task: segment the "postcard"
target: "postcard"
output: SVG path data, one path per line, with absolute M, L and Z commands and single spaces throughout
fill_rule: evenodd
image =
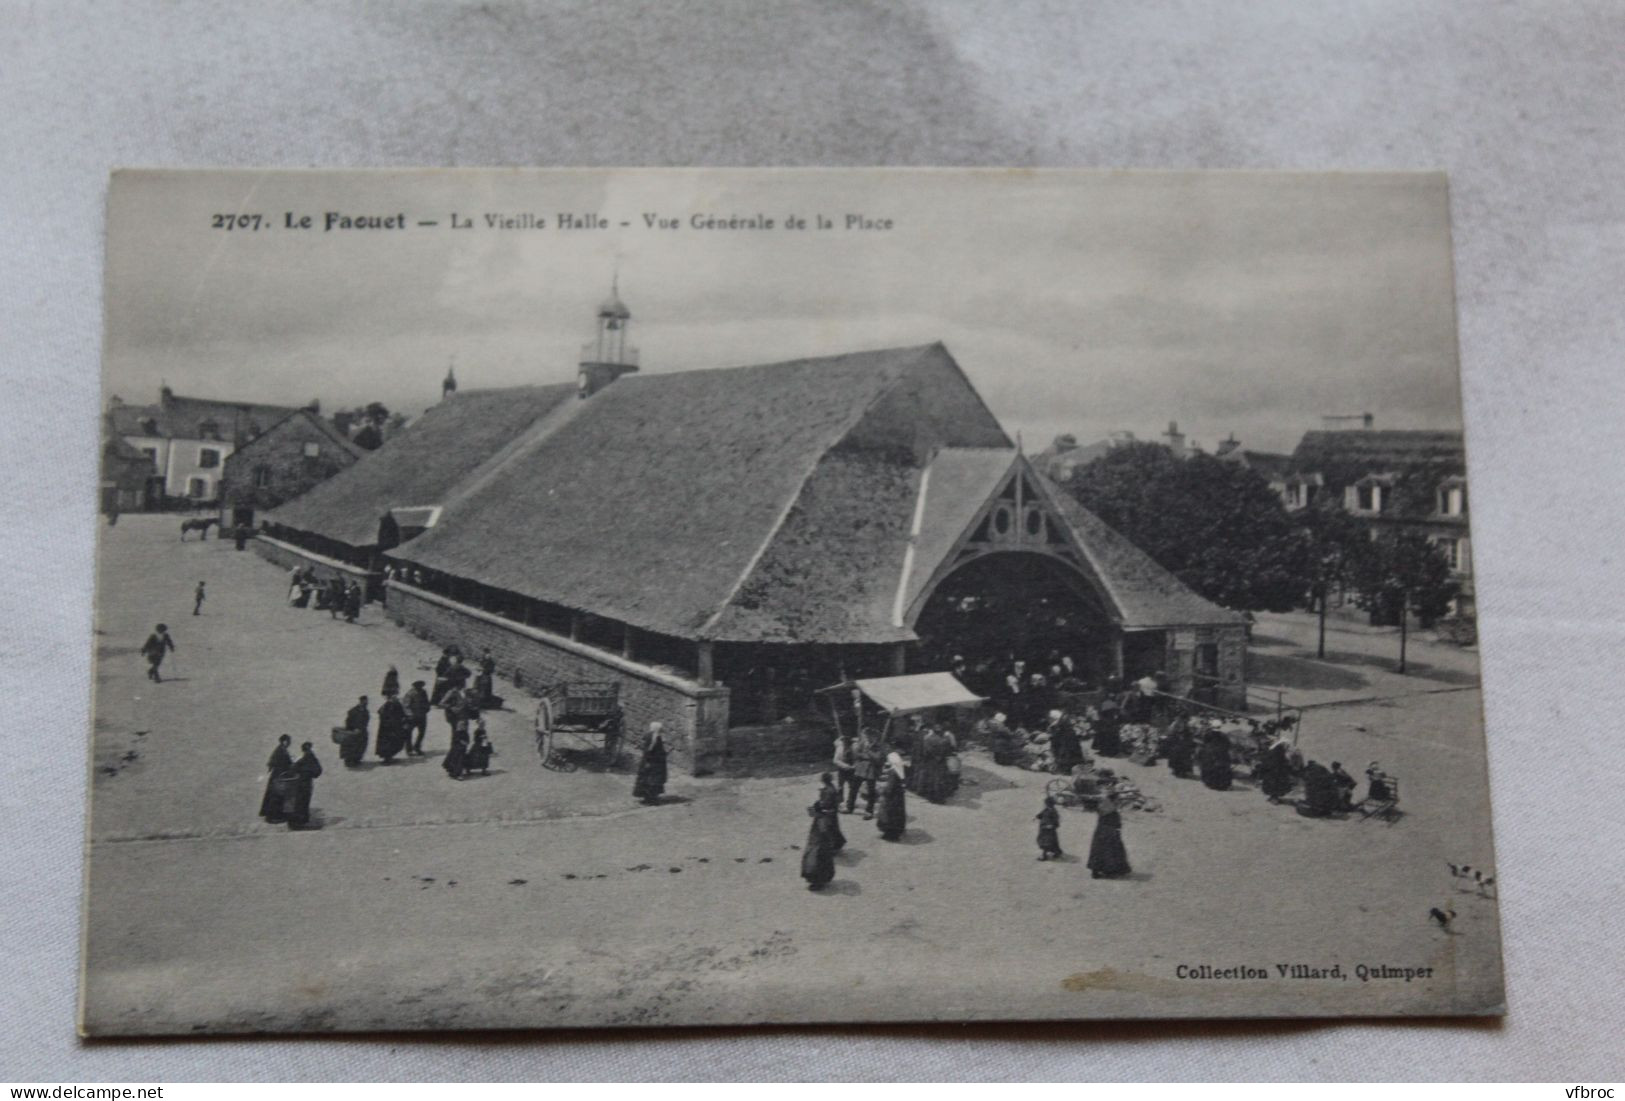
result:
M 90 811 L 80 1030 L 96 1035 L 1075 1019 L 1499 1015 L 1504 1006 L 1445 177 L 1431 173 L 1333 174 L 921 169 L 120 170 L 110 181 Z

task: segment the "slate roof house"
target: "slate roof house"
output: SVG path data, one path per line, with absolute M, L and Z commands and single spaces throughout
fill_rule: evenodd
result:
M 616 296 L 598 311 L 599 340 L 588 346 L 577 385 L 452 392 L 395 439 L 269 516 L 258 550 L 277 560 L 385 576 L 386 613 L 426 637 L 492 653 L 523 684 L 619 679 L 631 723 L 664 720 L 680 759 L 699 771 L 730 759 L 829 745 L 813 692 L 848 677 L 945 669 L 952 654 L 1061 647 L 1095 676 L 1164 670 L 1178 689 L 1213 676 L 1233 703 L 1243 699 L 1244 626 L 1239 616 L 1201 599 L 1066 495 L 1021 454 L 941 343 L 753 366 L 641 375 L 623 343 L 630 314 Z
M 1475 608 L 1463 433 L 1454 430 L 1380 430 L 1368 428 L 1307 431 L 1293 453 L 1287 488 L 1300 487 L 1302 508 L 1324 493 L 1334 495 L 1345 511 L 1377 530 L 1398 526 L 1424 533 L 1444 552 L 1463 588 L 1456 609 L 1467 614 Z
M 107 411 L 114 433 L 148 456 L 162 481 L 161 493 L 172 498 L 186 498 L 196 502 L 216 501 L 225 460 L 235 449 L 295 412 L 292 407 L 179 396 L 164 384 L 157 405 L 130 405 L 115 398 Z
M 109 515 L 129 511 L 138 511 L 147 507 L 148 493 L 153 487 L 155 472 L 152 459 L 119 436 L 110 432 L 104 435 L 100 468 L 100 512 Z

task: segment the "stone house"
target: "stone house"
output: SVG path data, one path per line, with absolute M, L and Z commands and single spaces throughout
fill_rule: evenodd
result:
M 274 509 L 354 464 L 365 452 L 324 419 L 305 408 L 288 415 L 234 450 L 224 461 L 218 492 L 221 526 L 253 525 L 259 512 Z

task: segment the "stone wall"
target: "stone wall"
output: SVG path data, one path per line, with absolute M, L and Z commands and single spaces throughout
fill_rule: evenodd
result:
M 636 747 L 651 721 L 662 721 L 675 766 L 699 775 L 717 770 L 727 749 L 729 694 L 727 688 L 703 686 L 685 677 L 631 661 L 613 653 L 459 603 L 393 579 L 386 584 L 385 613 L 391 619 L 420 637 L 442 644 L 456 644 L 472 658 L 489 649 L 497 664 L 497 672 L 533 695 L 545 685 L 573 681 L 619 681 L 629 747 Z
M 1167 631 L 1167 652 L 1165 670 L 1168 675 L 1169 691 L 1177 695 L 1190 695 L 1201 686 L 1197 683 L 1195 662 L 1196 646 L 1210 644 L 1217 646 L 1217 668 L 1218 682 L 1214 689 L 1214 703 L 1221 707 L 1239 711 L 1247 710 L 1245 673 L 1246 629 L 1244 625 L 1176 628 Z
M 725 740 L 719 765 L 731 772 L 748 773 L 766 766 L 786 764 L 813 764 L 830 762 L 833 755 L 835 736 L 831 724 L 804 721 L 763 725 L 740 726 L 725 730 Z

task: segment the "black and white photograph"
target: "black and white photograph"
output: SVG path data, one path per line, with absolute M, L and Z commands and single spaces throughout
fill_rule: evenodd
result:
M 1446 179 L 1441 173 L 605 169 L 601 170 L 118 171 L 110 184 L 82 1020 L 85 1035 L 1203 1017 L 1498 1016 L 1504 1007 Z

